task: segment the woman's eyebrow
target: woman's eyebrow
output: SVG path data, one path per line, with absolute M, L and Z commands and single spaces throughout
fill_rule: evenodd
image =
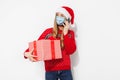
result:
M 65 17 L 65 15 L 63 14 L 60 15 L 63 17 Z
M 58 15 L 58 13 L 55 14 Z

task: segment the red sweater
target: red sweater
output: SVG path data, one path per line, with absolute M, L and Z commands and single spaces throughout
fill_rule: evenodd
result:
M 64 70 L 70 70 L 71 69 L 70 54 L 73 54 L 76 49 L 76 45 L 74 35 L 74 33 L 71 29 L 70 31 L 69 29 L 68 34 L 64 35 L 64 49 L 62 49 L 62 59 L 61 59 L 52 60 L 44 61 L 45 65 L 45 70 L 48 71 Z M 46 29 L 38 39 L 38 40 L 42 39 L 46 39 L 45 38 L 47 35 L 52 33 L 52 28 L 47 28 L 49 29 Z M 51 39 L 49 40 L 53 39 L 55 39 L 51 36 L 47 39 Z M 26 52 L 29 51 L 27 48 Z M 56 39 L 61 39 L 59 38 L 58 38 Z M 24 57 L 26 58 L 25 55 Z

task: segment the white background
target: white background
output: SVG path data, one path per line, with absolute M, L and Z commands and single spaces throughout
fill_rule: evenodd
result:
M 76 33 L 77 50 L 75 54 L 71 56 L 72 60 L 72 69 L 74 80 L 120 80 L 120 4 L 119 6 L 120 2 L 119 0 L 0 0 L 0 80 L 45 80 L 44 77 L 44 66 L 43 62 L 39 62 L 35 63 L 28 60 L 24 59 L 23 54 L 24 50 L 28 47 L 28 42 L 31 41 L 36 40 L 39 36 L 46 28 L 51 27 L 53 26 L 54 16 L 56 8 L 62 5 L 64 5 L 69 6 L 73 8 L 75 12 L 75 18 L 76 26 L 74 29 Z

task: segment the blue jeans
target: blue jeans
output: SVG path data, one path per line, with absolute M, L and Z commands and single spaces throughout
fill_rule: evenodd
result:
M 47 72 L 45 73 L 45 77 L 46 79 L 44 80 L 56 80 L 60 79 L 61 80 L 73 80 L 71 70 L 62 70 L 58 71 L 53 71 Z

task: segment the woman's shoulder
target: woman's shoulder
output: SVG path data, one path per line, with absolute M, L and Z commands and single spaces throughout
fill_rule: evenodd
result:
M 49 28 L 45 29 L 38 39 L 38 40 L 41 39 L 46 39 L 44 38 L 48 37 L 48 34 L 49 36 L 52 32 L 52 28 Z
M 53 28 L 51 27 L 46 29 L 45 29 L 43 33 L 51 33 L 53 30 Z
M 74 34 L 74 31 L 71 29 L 69 29 L 69 33 Z

